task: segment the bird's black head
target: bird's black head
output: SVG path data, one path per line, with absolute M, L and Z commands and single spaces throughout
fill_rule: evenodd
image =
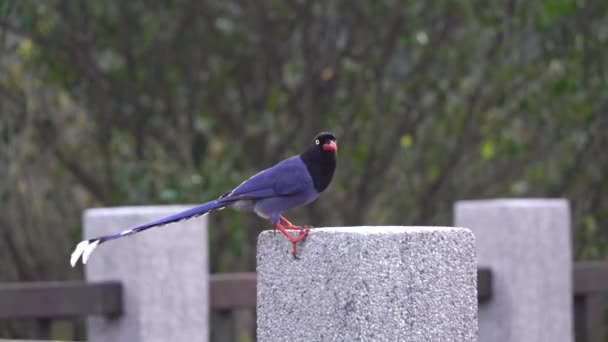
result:
M 318 134 L 315 138 L 314 143 L 317 147 L 321 147 L 322 151 L 332 152 L 334 153 L 330 153 L 335 156 L 335 152 L 337 152 L 337 147 L 336 140 L 335 136 L 331 133 L 327 132 L 323 132 Z
M 311 146 L 304 152 L 300 156 L 304 162 L 313 180 L 315 188 L 319 193 L 325 190 L 329 184 L 333 176 L 336 166 L 336 158 L 337 150 L 336 137 L 331 133 L 323 132 L 316 135 Z

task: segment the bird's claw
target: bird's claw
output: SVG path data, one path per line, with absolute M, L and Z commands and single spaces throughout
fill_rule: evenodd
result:
M 292 254 L 295 259 L 299 259 L 297 256 L 297 242 L 304 241 L 310 231 L 311 227 L 307 225 L 303 226 L 297 226 L 292 224 L 288 221 L 282 218 L 281 222 L 282 221 L 289 225 L 284 226 L 279 223 L 275 223 L 275 228 L 282 232 L 287 239 L 292 243 Z M 288 229 L 295 230 L 299 231 L 297 235 L 298 236 L 294 236 L 287 231 Z
M 295 241 L 292 241 L 292 254 L 295 259 L 298 260 L 300 259 L 297 254 L 297 243 L 305 241 L 306 237 L 307 237 L 310 230 L 310 226 L 302 226 L 304 227 L 298 226 L 293 226 L 296 227 L 299 231 L 298 237 L 293 240 Z
M 298 237 L 300 238 L 300 241 L 305 241 L 306 237 L 307 237 L 309 232 L 310 232 L 311 227 L 307 225 L 306 225 L 302 227 L 299 227 L 300 232 L 299 233 Z

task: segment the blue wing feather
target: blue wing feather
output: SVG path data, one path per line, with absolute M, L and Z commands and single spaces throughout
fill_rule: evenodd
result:
M 312 185 L 312 181 L 305 166 L 299 157 L 299 155 L 285 160 L 269 168 L 254 175 L 242 183 L 229 193 L 222 197 L 219 201 L 229 200 L 252 199 L 259 199 L 277 196 L 287 196 L 307 189 L 307 187 Z

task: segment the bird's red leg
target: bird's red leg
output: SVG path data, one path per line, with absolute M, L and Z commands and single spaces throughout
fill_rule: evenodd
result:
M 296 226 L 294 225 L 289 221 L 281 215 L 280 217 L 279 215 L 280 223 L 280 224 L 284 226 L 286 229 L 292 228 Z
M 280 223 L 277 223 L 273 225 L 286 236 L 286 238 L 291 242 L 293 247 L 292 251 L 293 257 L 297 256 L 297 243 L 302 240 L 306 237 L 309 231 L 309 228 L 303 229 L 302 229 L 297 237 L 292 236 Z
M 296 229 L 302 231 L 308 229 L 309 231 L 309 227 L 307 226 L 298 226 L 293 224 L 281 215 L 280 217 L 279 215 L 280 223 L 283 225 L 288 229 Z

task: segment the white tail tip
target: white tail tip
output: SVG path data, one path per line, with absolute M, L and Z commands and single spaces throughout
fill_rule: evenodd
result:
M 70 262 L 71 266 L 74 267 L 80 257 L 82 256 L 82 261 L 85 265 L 90 255 L 93 251 L 99 244 L 99 240 L 90 243 L 89 240 L 84 240 L 79 243 L 71 255 Z

